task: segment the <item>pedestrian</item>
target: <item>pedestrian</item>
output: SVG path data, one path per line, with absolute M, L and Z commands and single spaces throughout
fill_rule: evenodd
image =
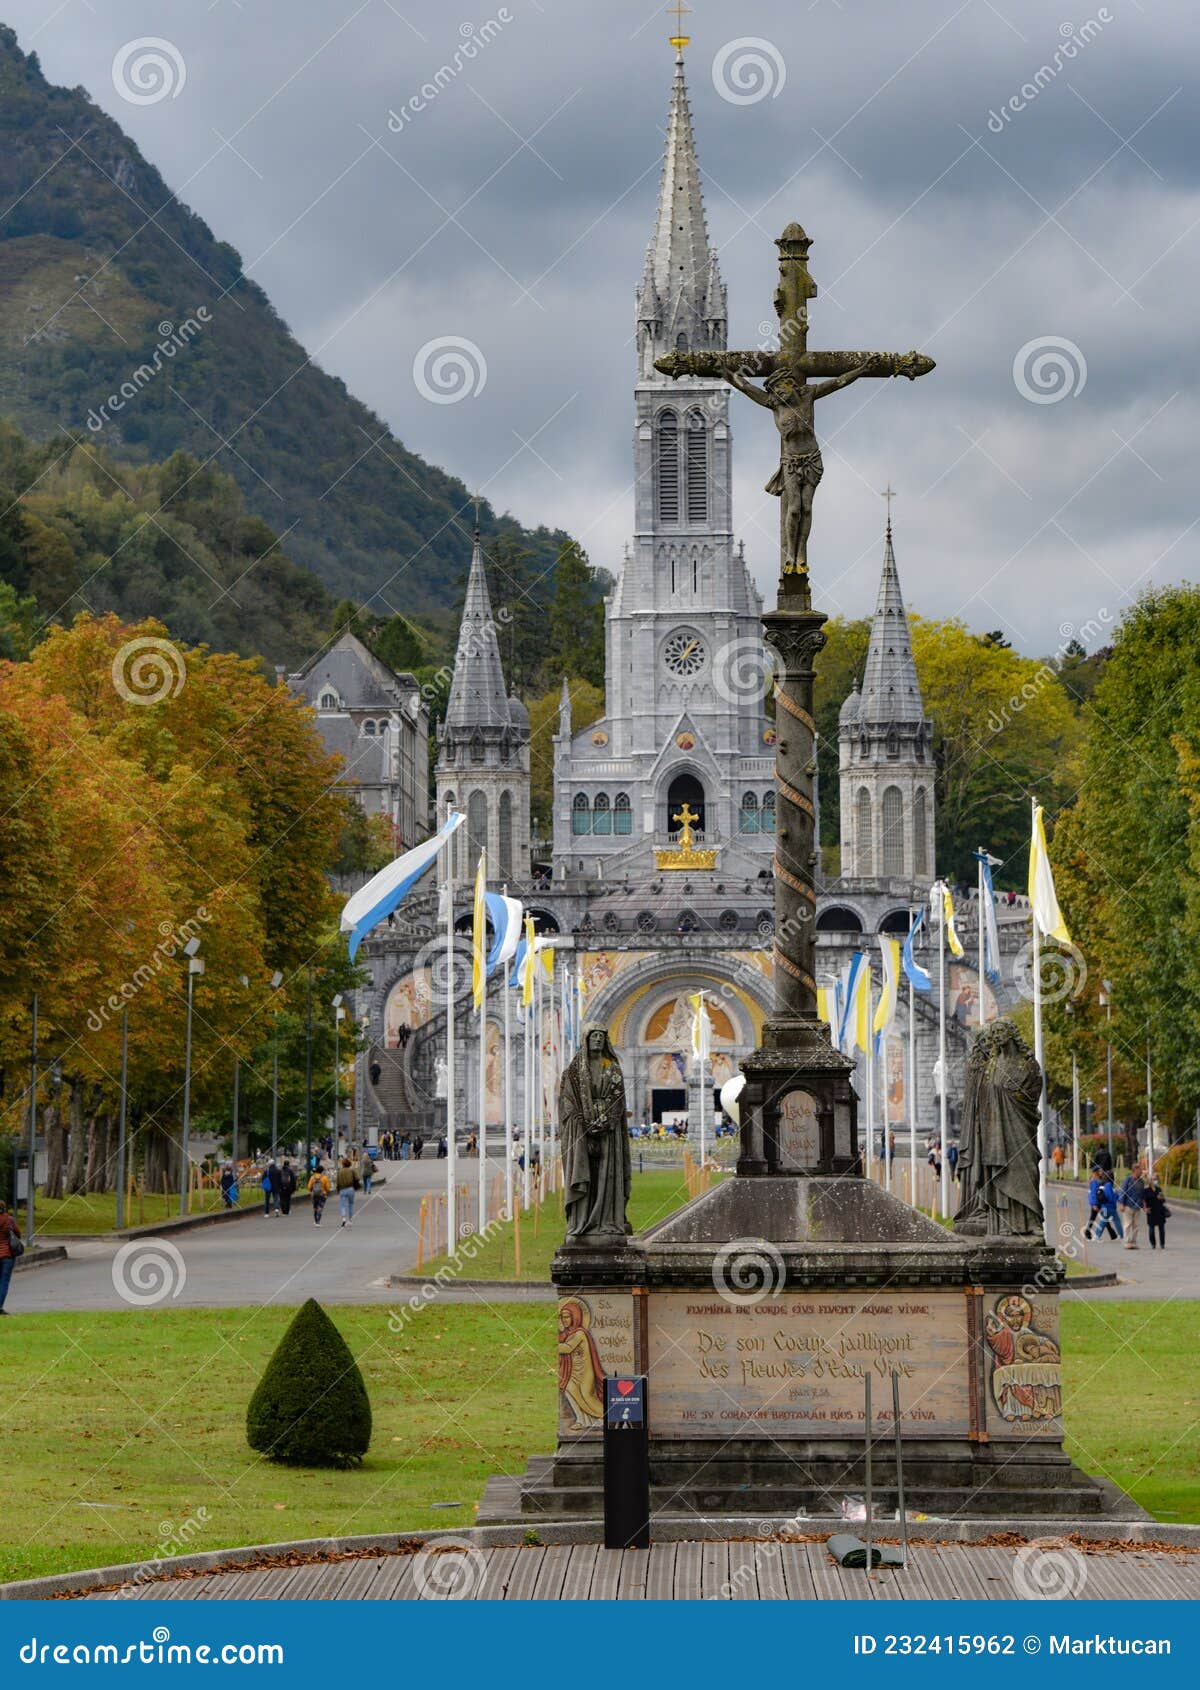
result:
M 295 1172 L 291 1166 L 290 1161 L 285 1160 L 279 1172 L 278 1195 L 280 1212 L 286 1217 L 290 1212 L 291 1201 L 297 1185 Z
M 1110 1176 L 1105 1172 L 1100 1175 L 1099 1200 L 1100 1215 L 1098 1228 L 1095 1235 L 1097 1240 L 1103 1238 L 1107 1229 L 1112 1237 L 1119 1239 L 1123 1237 L 1123 1227 L 1118 1207 L 1117 1197 Z
M 1096 1151 L 1094 1158 L 1094 1165 L 1104 1173 L 1111 1174 L 1113 1170 L 1113 1160 L 1111 1152 L 1106 1148 L 1102 1148 Z
M 0 1315 L 6 1315 L 5 1303 L 16 1260 L 25 1250 L 18 1227 L 5 1202 L 0 1201 Z
M 308 1188 L 311 1196 L 314 1223 L 319 1226 L 330 1189 L 330 1183 L 319 1163 L 310 1179 Z
M 442 1135 L 438 1140 L 437 1151 L 437 1160 L 446 1159 L 448 1155 L 448 1147 L 446 1135 Z
M 400 1142 L 400 1158 L 403 1162 L 409 1160 L 411 1149 L 411 1132 L 406 1132 L 402 1134 Z
M 1140 1164 L 1135 1164 L 1123 1182 L 1118 1200 L 1124 1212 L 1125 1249 L 1138 1249 L 1137 1239 L 1144 1206 L 1145 1188 Z
M 1065 1153 L 1062 1144 L 1056 1144 L 1052 1152 L 1051 1158 L 1053 1165 L 1055 1178 L 1060 1180 L 1063 1176 L 1065 1157 Z
M 952 1141 L 947 1148 L 947 1159 L 949 1163 L 950 1175 L 952 1180 L 958 1177 L 959 1145 Z
M 264 1213 L 267 1218 L 278 1212 L 279 1178 L 279 1171 L 272 1157 L 264 1171 L 262 1178 L 262 1188 L 264 1195 Z
M 237 1200 L 237 1193 L 236 1180 L 232 1163 L 227 1163 L 221 1173 L 219 1183 L 221 1193 L 226 1209 L 233 1209 Z
M 1083 1234 L 1084 1238 L 1090 1240 L 1093 1234 L 1093 1228 L 1100 1212 L 1100 1195 L 1102 1183 L 1102 1177 L 1101 1170 L 1097 1167 L 1093 1167 L 1090 1177 L 1088 1191 L 1089 1215 Z
M 343 1156 L 337 1171 L 336 1181 L 341 1217 L 341 1227 L 352 1226 L 354 1211 L 354 1195 L 360 1183 L 348 1157 Z
M 1165 1200 L 1165 1195 L 1160 1184 L 1156 1178 L 1152 1178 L 1146 1183 L 1143 1201 L 1147 1222 L 1147 1229 L 1151 1250 L 1159 1246 L 1165 1251 L 1165 1223 L 1170 1217 L 1170 1211 Z M 1158 1246 L 1155 1240 L 1156 1232 L 1158 1237 Z
M 371 1195 L 374 1166 L 373 1160 L 369 1154 L 364 1152 L 361 1162 L 361 1174 L 364 1200 Z
M 417 1160 L 421 1159 L 424 1147 L 424 1139 L 419 1133 L 414 1136 L 413 1145 L 413 1157 Z

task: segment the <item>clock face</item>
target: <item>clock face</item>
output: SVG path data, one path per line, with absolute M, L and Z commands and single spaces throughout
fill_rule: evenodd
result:
M 688 678 L 698 673 L 706 660 L 706 652 L 702 641 L 698 636 L 685 630 L 677 630 L 667 638 L 663 655 L 666 666 L 674 675 Z

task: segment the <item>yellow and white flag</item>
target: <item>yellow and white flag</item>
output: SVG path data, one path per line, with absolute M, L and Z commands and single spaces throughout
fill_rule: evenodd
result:
M 1045 834 L 1043 808 L 1035 802 L 1033 810 L 1033 821 L 1029 865 L 1028 891 L 1033 913 L 1033 918 L 1043 936 L 1054 939 L 1067 946 L 1072 944 L 1057 898 Z
M 472 938 L 472 975 L 473 1001 L 476 1009 L 481 1008 L 485 1000 L 486 982 L 486 850 L 480 852 L 474 891 Z
M 945 881 L 938 881 L 932 890 L 931 899 L 936 915 L 937 909 L 937 898 L 941 898 L 941 915 L 949 948 L 953 956 L 962 957 L 965 953 L 955 927 L 955 914 L 953 901 L 949 886 Z
M 869 1053 L 872 991 L 872 974 L 869 957 L 863 954 L 854 976 L 851 988 L 852 998 L 850 1009 L 849 1023 L 853 1030 L 853 1044 L 865 1054 Z
M 694 1057 L 701 1063 L 707 1062 L 711 1054 L 711 1024 L 702 993 L 690 994 L 689 1000 L 694 1010 L 692 1033 L 692 1047 Z
M 883 984 L 873 1023 L 878 1049 L 880 1040 L 889 1033 L 894 1017 L 898 998 L 900 941 L 883 933 L 879 937 L 883 968 Z

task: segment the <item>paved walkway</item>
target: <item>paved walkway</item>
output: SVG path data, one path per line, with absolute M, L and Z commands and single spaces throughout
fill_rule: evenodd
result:
M 121 1596 L 145 1599 L 425 1600 L 461 1597 L 489 1600 L 786 1600 L 871 1599 L 888 1600 L 1053 1598 L 1059 1600 L 1200 1599 L 1200 1556 L 1145 1548 L 1083 1552 L 1066 1542 L 1004 1547 L 969 1544 L 912 1544 L 907 1569 L 853 1570 L 838 1567 L 822 1542 L 662 1542 L 645 1551 L 608 1550 L 593 1544 L 484 1549 L 459 1539 L 455 1549 L 360 1556 L 279 1566 L 261 1566 L 123 1587 Z M 83 1599 L 113 1599 L 110 1590 Z
M 331 1198 L 319 1228 L 314 1225 L 307 1204 L 298 1205 L 290 1216 L 267 1219 L 258 1211 L 236 1221 L 177 1234 L 169 1240 L 166 1268 L 172 1285 L 184 1280 L 178 1296 L 162 1298 L 161 1307 L 219 1307 L 266 1304 L 297 1305 L 312 1295 L 325 1304 L 391 1303 L 403 1295 L 403 1288 L 388 1282 L 415 1262 L 420 1197 L 444 1188 L 444 1162 L 385 1163 L 387 1183 L 365 1201 L 359 1194 L 353 1227 L 341 1229 L 336 1200 Z M 1143 1230 L 1140 1250 L 1128 1251 L 1110 1240 L 1087 1245 L 1087 1266 L 1119 1273 L 1121 1282 L 1113 1288 L 1065 1293 L 1069 1296 L 1102 1301 L 1200 1299 L 1200 1209 L 1176 1205 L 1167 1228 L 1168 1251 L 1150 1251 Z M 11 1313 L 117 1309 L 139 1305 L 114 1286 L 114 1266 L 120 1246 L 114 1240 L 69 1244 L 69 1261 L 15 1276 L 7 1303 Z M 518 1301 L 549 1292 L 463 1286 L 443 1289 L 438 1296 L 445 1301 Z M 1078 1232 L 1087 1217 L 1085 1193 L 1066 1183 L 1050 1189 L 1068 1200 L 1067 1218 Z M 143 1241 L 125 1269 L 128 1274 L 157 1248 L 153 1240 Z M 476 1165 L 471 1161 L 465 1170 L 469 1179 Z

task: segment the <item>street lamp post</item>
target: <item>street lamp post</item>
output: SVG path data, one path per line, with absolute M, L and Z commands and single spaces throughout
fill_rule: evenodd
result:
M 122 1010 L 120 1078 L 117 1163 L 116 1206 L 116 1227 L 119 1231 L 124 1225 L 127 1148 L 126 1142 L 127 1120 L 127 1066 L 128 1044 L 128 1008 L 125 1004 Z
M 271 1142 L 271 1160 L 275 1159 L 277 1152 L 278 1116 L 278 1003 L 274 1011 L 272 1042 L 273 1065 L 272 1092 Z M 275 971 L 270 980 L 270 985 L 273 992 L 277 992 L 283 981 L 284 976 L 281 971 Z
M 342 993 L 336 993 L 332 1000 L 334 1012 L 334 1037 L 335 1047 L 333 1077 L 333 1094 L 332 1109 L 335 1155 L 340 1147 L 340 1023 L 345 1014 Z
M 38 996 L 35 992 L 32 1000 L 31 1059 L 29 1122 L 29 1141 L 26 1200 L 26 1235 L 25 1242 L 28 1249 L 33 1246 L 35 1233 L 35 1168 L 37 1113 L 38 1041 Z
M 306 1176 L 311 1164 L 312 1156 L 312 971 L 310 966 L 307 972 L 306 999 L 306 1072 L 305 1121 L 305 1164 Z
M 1106 1008 L 1107 1041 L 1106 1050 L 1106 1074 L 1107 1114 L 1106 1129 L 1108 1154 L 1111 1160 L 1113 1152 L 1113 1077 L 1112 1073 L 1111 998 L 1111 982 L 1105 978 L 1102 982 L 1102 990 L 1099 995 L 1099 1005 Z
M 191 937 L 184 946 L 184 953 L 188 959 L 185 1053 L 185 1068 L 181 1146 L 181 1177 L 180 1216 L 187 1216 L 189 1203 L 189 1151 L 193 997 L 195 979 L 204 973 L 204 960 L 197 955 L 201 942 L 198 937 Z

